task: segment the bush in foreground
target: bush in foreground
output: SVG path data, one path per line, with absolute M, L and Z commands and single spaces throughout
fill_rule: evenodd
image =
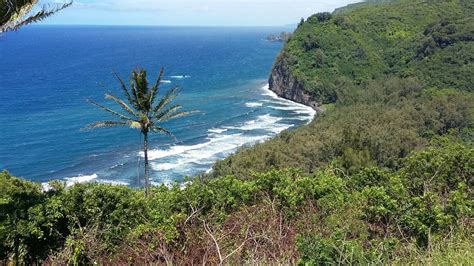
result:
M 226 176 L 208 180 L 194 180 L 183 188 L 177 184 L 170 187 L 162 186 L 153 188 L 150 199 L 145 198 L 139 189 L 101 184 L 79 184 L 66 189 L 57 181 L 53 190 L 42 192 L 39 184 L 16 178 L 4 171 L 0 176 L 0 255 L 3 260 L 18 260 L 28 263 L 52 262 L 61 264 L 106 263 L 294 263 L 324 264 L 333 263 L 393 263 L 466 261 L 473 256 L 467 247 L 473 243 L 472 234 L 472 178 L 474 174 L 474 150 L 447 138 L 439 138 L 428 148 L 413 153 L 402 162 L 399 170 L 393 171 L 376 167 L 365 168 L 350 176 L 339 169 L 337 161 L 312 175 L 305 175 L 299 170 L 288 169 L 257 173 L 244 179 Z

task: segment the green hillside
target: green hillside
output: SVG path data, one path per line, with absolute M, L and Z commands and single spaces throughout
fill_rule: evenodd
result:
M 304 86 L 306 90 L 312 93 L 323 103 L 336 102 L 342 82 L 347 81 L 357 84 L 369 79 L 379 78 L 385 75 L 395 75 L 401 77 L 415 76 L 429 86 L 456 88 L 462 90 L 471 91 L 473 86 L 474 67 L 472 66 L 474 57 L 474 5 L 473 1 L 402 1 L 374 4 L 359 4 L 333 14 L 322 13 L 311 16 L 297 28 L 291 40 L 286 44 L 280 57 L 291 72 Z
M 408 1 L 400 0 L 357 4 L 333 14 L 323 13 L 313 15 L 300 25 L 277 59 L 275 64 L 290 69 L 290 73 L 329 111 L 317 116 L 312 123 L 293 132 L 287 132 L 266 143 L 243 150 L 214 166 L 216 176 L 226 174 L 246 175 L 253 170 L 261 171 L 289 166 L 301 168 L 310 173 L 319 167 L 335 160 L 351 169 L 374 165 L 392 168 L 397 168 L 399 159 L 404 157 L 411 151 L 425 146 L 433 136 L 446 134 L 449 130 L 471 144 L 473 137 L 473 122 L 474 32 L 473 1 Z

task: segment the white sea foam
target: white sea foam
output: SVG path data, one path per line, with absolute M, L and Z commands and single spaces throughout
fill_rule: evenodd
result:
M 269 85 L 268 84 L 262 87 L 263 91 L 263 95 L 273 98 L 272 100 L 263 100 L 266 102 L 277 104 L 280 106 L 271 106 L 269 107 L 275 109 L 280 110 L 285 110 L 292 111 L 298 114 L 305 114 L 307 115 L 308 123 L 313 119 L 316 112 L 314 109 L 308 106 L 288 100 L 280 97 L 274 92 L 269 89 Z
M 205 147 L 201 149 L 196 149 L 190 150 L 182 155 L 181 156 L 185 164 L 186 163 L 190 162 L 198 164 L 205 164 L 213 162 L 215 159 L 219 159 L 216 155 L 223 153 L 227 154 L 233 151 L 244 144 L 248 144 L 253 143 L 265 137 L 263 136 L 246 136 L 242 134 L 230 134 L 228 135 L 222 135 L 211 138 Z
M 270 137 L 269 135 L 253 136 L 248 136 L 238 133 L 240 134 L 229 134 L 217 135 L 208 137 L 207 142 L 195 145 L 180 145 L 174 146 L 166 150 L 151 150 L 150 153 L 154 155 L 151 164 L 152 169 L 158 171 L 165 171 L 179 168 L 188 169 L 194 164 L 203 165 L 210 164 L 223 156 L 227 155 L 234 151 L 241 146 L 247 144 L 252 144 Z M 165 162 L 157 162 L 158 159 L 167 161 Z
M 162 80 L 159 82 L 167 84 L 172 83 L 172 81 L 170 80 Z
M 307 121 L 308 120 L 308 116 L 299 116 L 297 117 L 292 117 L 291 119 L 303 121 Z
M 97 180 L 98 182 L 107 184 L 116 185 L 125 185 L 123 186 L 129 185 L 129 183 L 124 181 L 110 180 Z
M 258 115 L 257 119 L 248 121 L 243 123 L 243 124 L 237 126 L 233 126 L 225 127 L 229 129 L 248 131 L 261 129 L 265 130 L 270 130 L 271 132 L 271 129 L 277 126 L 281 126 L 283 124 L 274 124 L 276 123 L 281 120 L 282 120 L 282 118 L 271 116 L 270 114 L 267 114 L 259 116 Z
M 207 139 L 202 143 L 191 145 L 178 145 L 172 146 L 166 149 L 155 149 L 149 150 L 150 165 L 153 170 L 161 172 L 158 179 L 151 183 L 157 185 L 161 184 L 170 185 L 174 177 L 178 172 L 181 175 L 194 175 L 196 167 L 208 173 L 213 169 L 208 167 L 218 160 L 237 150 L 241 146 L 254 144 L 265 140 L 293 126 L 293 124 L 281 122 L 284 118 L 269 114 L 265 114 L 237 125 L 217 128 L 213 128 L 209 129 Z M 261 107 L 265 102 L 271 105 L 264 104 L 271 109 L 291 111 L 299 115 L 295 117 L 289 117 L 289 120 L 293 119 L 310 121 L 316 112 L 310 107 L 287 100 L 279 97 L 273 92 L 269 90 L 268 85 L 262 88 L 264 93 L 270 99 L 265 99 L 260 102 L 248 102 L 244 104 L 248 107 Z M 130 184 L 121 180 L 104 180 L 99 178 L 98 174 L 91 174 L 65 178 L 67 187 L 76 183 L 97 182 L 121 185 L 126 185 Z M 46 183 L 41 185 L 45 191 L 51 189 L 50 185 Z M 123 162 L 110 168 L 110 170 L 123 165 Z M 162 83 L 171 83 L 171 80 L 163 80 Z M 185 78 L 182 76 L 173 76 L 169 78 Z M 142 151 L 139 155 L 143 157 Z M 261 133 L 256 135 L 257 132 Z
M 112 170 L 118 167 L 124 166 L 126 164 L 124 163 L 119 163 L 117 164 L 116 164 L 110 167 L 109 169 Z
M 315 112 L 308 113 L 307 110 L 303 109 L 294 109 L 293 112 L 300 114 L 307 114 L 312 117 L 314 116 Z
M 177 79 L 191 78 L 191 76 L 187 75 L 173 75 L 175 76 L 170 76 L 170 78 Z
M 272 128 L 271 129 L 272 132 L 276 134 L 277 134 L 295 125 L 291 124 L 278 124 L 278 125 Z
M 129 185 L 129 183 L 124 181 L 114 180 L 110 180 L 98 179 L 98 174 L 93 174 L 91 175 L 79 175 L 74 177 L 70 177 L 64 178 L 66 187 L 70 187 L 74 185 L 75 184 L 83 183 L 87 183 L 95 181 L 101 183 L 116 185 Z M 42 191 L 46 192 L 52 189 L 52 186 L 48 183 L 42 183 Z
M 164 178 L 160 179 L 160 182 L 152 181 L 149 183 L 153 186 L 159 186 L 164 185 L 170 188 L 172 187 L 172 183 L 175 182 L 171 179 L 169 178 Z
M 273 105 L 268 107 L 277 110 L 281 110 L 290 111 L 297 114 L 300 114 L 303 119 L 298 119 L 301 120 L 306 120 L 309 122 L 311 121 L 314 116 L 315 112 L 309 112 L 307 108 L 300 106 L 289 106 L 291 105 L 275 106 Z
M 272 116 L 269 114 L 265 114 L 267 115 L 258 116 L 256 120 L 253 120 L 246 122 L 242 127 L 238 128 L 242 130 L 246 130 L 267 129 L 271 129 L 279 125 L 274 124 L 283 119 L 281 118 Z
M 295 108 L 297 107 L 288 105 L 286 106 L 269 106 L 270 108 L 278 110 L 284 110 L 293 111 L 297 109 Z
M 213 133 L 219 134 L 227 131 L 229 129 L 223 128 L 212 128 L 208 130 L 208 132 Z
M 159 171 L 163 171 L 170 170 L 181 165 L 181 163 L 157 163 L 156 165 L 155 163 L 153 169 Z
M 199 144 L 187 145 L 177 145 L 169 147 L 165 149 L 153 149 L 148 152 L 151 168 L 155 171 L 160 171 L 159 179 L 155 179 L 154 184 L 170 184 L 174 175 L 178 173 L 181 175 L 194 175 L 196 167 L 208 173 L 211 169 L 207 168 L 217 160 L 226 156 L 235 151 L 240 147 L 246 145 L 251 145 L 265 140 L 293 126 L 294 124 L 283 122 L 284 117 L 278 117 L 271 114 L 265 114 L 236 125 L 219 127 L 208 129 L 208 135 L 205 141 Z M 274 93 L 268 90 L 268 85 L 264 87 L 264 94 L 271 98 L 260 102 L 248 102 L 244 104 L 249 107 L 256 107 L 263 106 L 263 102 L 270 102 L 269 107 L 274 109 L 291 111 L 299 115 L 293 119 L 310 121 L 316 112 L 312 108 L 279 97 Z M 143 157 L 143 152 L 139 154 Z
M 267 103 L 280 105 L 285 106 L 294 106 L 295 103 L 293 102 L 289 102 L 281 100 L 276 99 L 278 100 L 273 99 L 271 100 L 266 99 L 262 100 L 262 102 L 266 102 Z
M 161 158 L 177 155 L 181 154 L 190 150 L 203 148 L 208 144 L 206 143 L 200 143 L 202 144 L 190 145 L 177 145 L 165 150 L 157 149 L 149 150 L 148 153 L 148 158 L 151 160 L 155 160 Z M 140 152 L 140 156 L 144 157 L 144 156 L 143 152 Z
M 263 103 L 255 102 L 249 102 L 245 103 L 246 106 L 252 108 L 259 107 L 263 105 Z
M 77 183 L 86 183 L 91 182 L 99 177 L 98 176 L 97 174 L 93 174 L 91 175 L 80 175 L 75 177 L 71 177 L 65 178 L 66 180 L 66 186 L 68 187 L 73 185 Z
M 42 190 L 43 192 L 47 192 L 53 188 L 49 183 L 42 183 L 41 186 L 42 186 Z

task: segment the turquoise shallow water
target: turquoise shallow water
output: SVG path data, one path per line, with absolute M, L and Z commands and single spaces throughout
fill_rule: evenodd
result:
M 270 43 L 263 40 L 266 35 L 286 30 L 279 28 L 194 28 L 152 27 L 93 27 L 33 26 L 2 36 L 0 40 L 0 139 L 0 168 L 9 170 L 12 174 L 43 182 L 53 179 L 63 179 L 72 182 L 96 181 L 136 185 L 143 161 L 140 155 L 141 141 L 139 133 L 131 129 L 122 128 L 81 131 L 84 125 L 109 116 L 84 102 L 87 97 L 104 103 L 103 94 L 109 92 L 120 95 L 116 80 L 112 74 L 113 69 L 125 78 L 135 66 L 145 67 L 153 80 L 161 66 L 165 67 L 165 81 L 162 85 L 162 92 L 174 85 L 182 86 L 177 102 L 189 109 L 200 110 L 200 114 L 169 122 L 165 126 L 177 135 L 177 140 L 158 135 L 152 136 L 150 153 L 153 183 L 180 181 L 186 176 L 192 176 L 209 170 L 214 162 L 225 157 L 243 145 L 249 145 L 269 138 L 284 130 L 307 123 L 314 113 L 308 108 L 278 98 L 265 88 L 271 66 L 281 47 L 281 43 Z

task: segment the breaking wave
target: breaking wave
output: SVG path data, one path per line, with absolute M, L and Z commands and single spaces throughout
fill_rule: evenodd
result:
M 252 108 L 256 107 L 260 107 L 264 104 L 263 103 L 255 102 L 249 102 L 244 104 L 247 105 L 245 106 Z

